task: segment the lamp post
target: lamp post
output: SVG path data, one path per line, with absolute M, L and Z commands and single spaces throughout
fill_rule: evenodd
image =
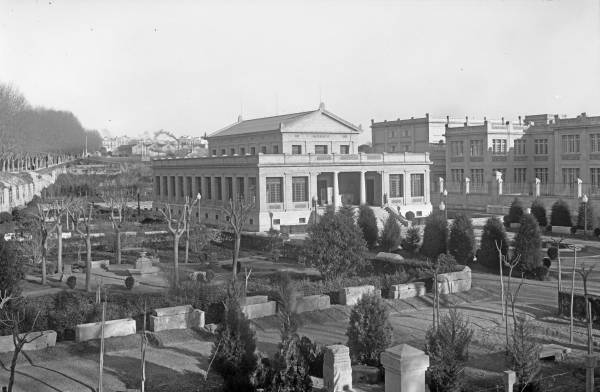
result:
M 447 189 L 444 189 L 443 193 L 442 191 L 444 206 L 445 208 L 447 204 L 447 199 L 448 193 Z M 445 215 L 445 219 L 447 220 L 447 211 L 444 207 Z
M 584 194 L 582 198 L 583 207 L 584 211 L 584 238 L 587 238 L 587 208 L 588 198 L 587 194 Z
M 447 215 L 446 206 L 443 200 L 441 200 L 439 206 L 439 210 L 443 212 L 446 220 L 447 220 Z
M 197 193 L 196 201 L 198 204 L 198 223 L 201 223 L 201 219 L 200 208 L 201 197 L 202 197 L 200 193 Z
M 271 211 L 269 212 L 270 222 L 270 229 L 272 232 L 273 228 L 273 212 Z
M 312 202 L 314 214 L 314 224 L 317 224 L 318 215 L 317 210 L 317 204 L 318 200 L 316 195 L 315 194 L 312 198 Z

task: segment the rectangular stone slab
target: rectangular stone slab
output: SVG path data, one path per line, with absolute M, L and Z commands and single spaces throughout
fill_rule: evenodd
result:
M 155 309 L 152 312 L 154 316 L 160 316 L 158 317 L 164 316 L 175 315 L 183 313 L 190 313 L 194 310 L 193 309 L 192 305 L 183 305 L 179 306 L 163 308 L 159 308 Z
M 205 316 L 203 311 L 196 309 L 192 309 L 188 312 L 161 316 L 150 316 L 150 330 L 155 332 L 174 329 L 196 329 L 204 327 L 205 321 Z
M 313 295 L 311 296 L 300 297 L 296 299 L 295 312 L 299 313 L 329 308 L 331 306 L 330 299 L 329 295 Z
M 267 301 L 269 302 L 246 305 L 242 306 L 242 312 L 246 315 L 248 319 L 252 319 L 270 316 L 277 314 L 277 303 L 274 301 Z
M 388 296 L 392 299 L 401 299 L 422 296 L 426 294 L 426 288 L 424 282 L 412 282 L 414 283 L 400 284 L 396 285 L 392 285 Z
M 244 298 L 243 303 L 240 305 L 251 305 L 264 303 L 268 302 L 268 296 L 264 295 L 261 295 L 257 296 L 251 296 Z
M 128 319 L 124 319 L 110 320 L 105 322 L 104 333 L 104 338 L 119 336 L 128 336 L 136 333 L 136 321 L 130 318 Z M 81 342 L 101 338 L 101 322 L 94 323 L 80 324 L 75 326 L 75 342 Z
M 340 290 L 339 295 L 340 304 L 347 305 L 354 306 L 362 296 L 366 294 L 375 294 L 375 287 L 372 285 L 365 285 L 363 286 L 347 287 Z
M 51 330 L 47 330 L 45 331 L 28 333 L 27 340 L 33 340 L 29 343 L 26 343 L 23 347 L 23 351 L 30 351 L 41 350 L 50 347 L 55 347 L 57 335 L 55 331 Z M 0 336 L 0 353 L 10 352 L 14 351 L 14 344 L 12 335 Z M 21 337 L 25 335 L 24 333 L 19 335 Z
M 540 352 L 539 359 L 554 358 L 555 361 L 561 361 L 566 358 L 566 357 L 572 350 L 569 348 L 554 344 L 543 344 Z
M 109 260 L 92 260 L 91 263 L 91 268 L 94 269 L 100 268 L 103 266 L 108 266 L 109 264 Z

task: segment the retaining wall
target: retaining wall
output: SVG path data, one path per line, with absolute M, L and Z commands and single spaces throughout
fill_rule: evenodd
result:
M 190 305 L 180 306 L 155 309 L 150 317 L 150 330 L 155 332 L 172 329 L 195 329 L 204 327 L 205 321 L 205 316 L 203 311 L 194 308 Z
M 456 293 L 464 291 L 469 291 L 471 288 L 471 269 L 467 266 L 463 266 L 463 268 L 461 271 L 442 274 L 438 274 L 438 289 L 440 294 L 449 294 Z
M 340 304 L 344 305 L 348 305 L 352 306 L 356 304 L 361 297 L 366 294 L 377 294 L 378 291 L 380 296 L 380 291 L 376 290 L 373 285 L 366 285 L 362 286 L 359 286 L 342 288 L 339 292 L 339 298 Z
M 312 311 L 329 308 L 331 306 L 330 299 L 329 295 L 310 295 L 312 296 L 298 297 L 296 300 L 294 311 L 298 313 Z
M 242 308 L 242 312 L 246 315 L 248 319 L 253 319 L 263 317 L 271 316 L 277 314 L 277 303 L 274 301 L 268 301 L 268 296 L 256 296 L 252 297 L 246 297 L 244 304 L 241 308 Z
M 396 285 L 392 285 L 389 291 L 389 295 L 388 295 L 390 299 L 402 299 L 426 295 L 426 287 L 424 282 L 412 282 L 414 283 L 400 284 Z
M 52 330 L 48 330 L 44 331 L 29 333 L 27 339 L 32 340 L 30 343 L 26 343 L 23 347 L 23 351 L 28 351 L 41 350 L 49 347 L 53 347 L 56 345 L 57 333 Z M 10 352 L 14 351 L 14 344 L 12 334 L 7 336 L 0 336 L 0 353 Z M 19 334 L 20 338 L 26 334 Z
M 133 318 L 124 319 L 110 320 L 105 322 L 104 331 L 104 336 L 105 338 L 131 335 L 136 333 L 136 323 Z M 100 321 L 95 323 L 80 324 L 75 326 L 75 342 L 81 342 L 101 338 L 102 324 Z

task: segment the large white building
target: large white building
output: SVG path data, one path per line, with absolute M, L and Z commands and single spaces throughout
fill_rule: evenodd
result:
M 199 218 L 209 224 L 223 224 L 225 220 L 221 208 L 231 197 L 243 197 L 255 200 L 255 207 L 248 221 L 249 230 L 264 231 L 274 227 L 306 225 L 314 214 L 315 208 L 320 214 L 328 204 L 334 206 L 367 204 L 376 208 L 391 208 L 405 216 L 426 216 L 431 212 L 429 174 L 431 162 L 428 153 L 358 153 L 358 137 L 362 130 L 325 109 L 323 103 L 317 110 L 249 120 L 239 118 L 237 122 L 214 133 L 208 138 L 210 156 L 201 158 L 163 159 L 153 161 L 155 208 L 163 208 L 168 202 L 177 212 L 187 196 L 194 197 L 198 192 L 202 195 Z

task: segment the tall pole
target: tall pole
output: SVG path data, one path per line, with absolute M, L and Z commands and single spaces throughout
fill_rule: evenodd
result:
M 571 297 L 570 302 L 570 344 L 574 343 L 573 342 L 573 310 L 574 294 L 575 282 L 577 254 L 577 249 L 574 245 L 573 250 L 574 248 L 574 259 L 572 273 Z
M 104 352 L 104 334 L 105 320 L 106 306 L 106 302 L 102 302 L 102 312 L 101 335 L 100 350 L 99 369 L 98 392 L 103 392 L 103 374 Z

